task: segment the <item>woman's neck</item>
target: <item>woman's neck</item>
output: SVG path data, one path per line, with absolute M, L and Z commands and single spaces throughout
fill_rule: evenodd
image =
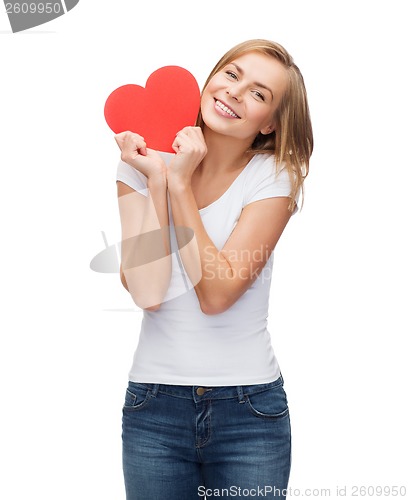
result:
M 207 147 L 207 154 L 197 169 L 201 174 L 212 176 L 216 174 L 228 174 L 243 168 L 249 161 L 253 157 L 253 153 L 249 153 L 248 150 L 252 142 L 229 137 L 214 133 L 208 129 L 204 129 L 204 136 Z

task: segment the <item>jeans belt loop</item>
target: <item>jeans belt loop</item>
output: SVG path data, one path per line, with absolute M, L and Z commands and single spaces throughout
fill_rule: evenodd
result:
M 243 389 L 242 386 L 238 386 L 236 387 L 239 401 L 239 403 L 243 403 L 245 402 L 243 393 Z

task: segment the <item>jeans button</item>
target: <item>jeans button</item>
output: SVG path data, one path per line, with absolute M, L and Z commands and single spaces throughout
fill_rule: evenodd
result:
M 197 395 L 201 396 L 208 390 L 202 387 L 200 387 L 196 389 L 196 391 Z

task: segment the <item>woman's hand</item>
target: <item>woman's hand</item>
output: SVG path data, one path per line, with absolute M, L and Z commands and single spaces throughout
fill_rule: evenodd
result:
M 128 131 L 126 131 L 114 136 L 115 139 L 121 151 L 121 160 L 128 164 L 142 173 L 148 178 L 151 178 L 160 175 L 161 176 L 166 173 L 166 166 L 164 161 L 156 151 L 151 149 L 147 148 L 143 137 L 135 133 Z
M 200 127 L 185 127 L 179 132 L 177 134 L 172 146 L 174 151 L 176 153 L 169 166 L 167 172 L 167 176 L 189 183 L 194 171 L 204 158 L 207 152 L 207 147 Z

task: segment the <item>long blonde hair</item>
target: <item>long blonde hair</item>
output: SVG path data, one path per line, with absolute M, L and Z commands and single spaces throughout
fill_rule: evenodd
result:
M 288 73 L 288 85 L 274 116 L 276 127 L 274 131 L 266 135 L 259 133 L 248 151 L 255 153 L 273 153 L 278 167 L 284 165 L 289 173 L 292 188 L 291 193 L 291 201 L 289 209 L 293 210 L 295 206 L 295 199 L 303 188 L 303 183 L 309 172 L 309 162 L 313 149 L 313 134 L 306 90 L 303 77 L 299 69 L 293 60 L 292 56 L 278 43 L 263 39 L 253 39 L 241 43 L 233 47 L 220 59 L 211 72 L 206 81 L 202 90 L 204 90 L 212 77 L 232 61 L 249 52 L 258 52 L 273 57 L 283 64 Z M 197 120 L 196 125 L 205 128 L 200 110 Z

